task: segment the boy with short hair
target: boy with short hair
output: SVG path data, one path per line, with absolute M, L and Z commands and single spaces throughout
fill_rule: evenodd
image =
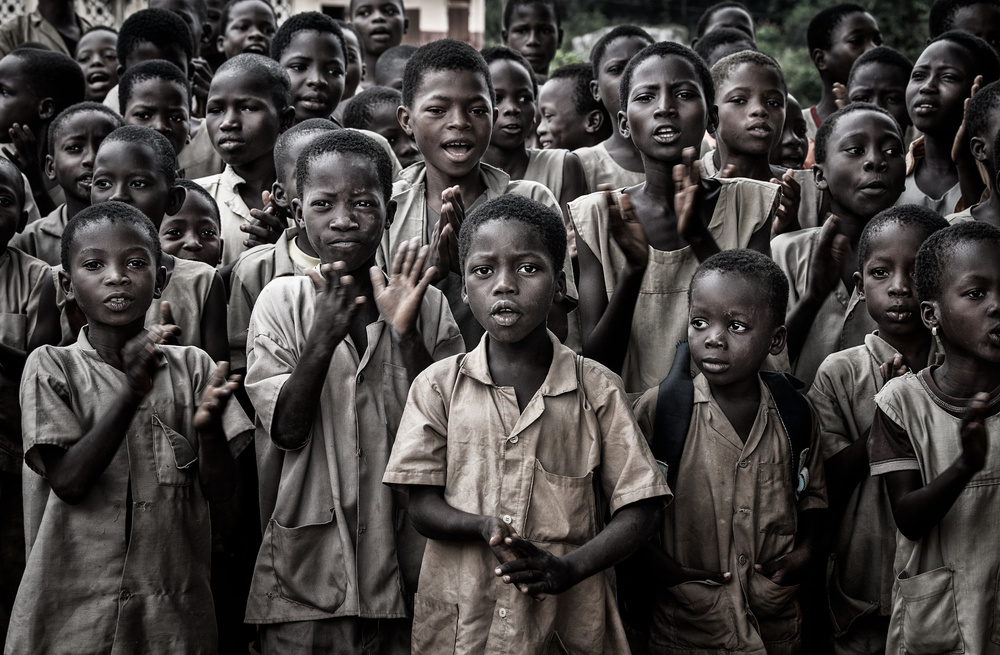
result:
M 380 653 L 409 654 L 410 604 L 424 541 L 411 530 L 404 507 L 381 482 L 411 380 L 432 361 L 463 351 L 461 337 L 440 292 L 428 288 L 433 269 L 422 270 L 427 250 L 411 240 L 399 250 L 389 279 L 374 265 L 376 252 L 393 214 L 390 160 L 371 138 L 345 129 L 320 136 L 297 159 L 294 209 L 323 265 L 307 275 L 278 278 L 263 289 L 253 310 L 247 341 L 247 391 L 257 411 L 257 449 L 263 541 L 254 574 L 245 621 L 259 624 L 264 655 L 362 650 L 363 644 Z
M 146 60 L 133 65 L 122 75 L 119 85 L 119 110 L 126 124 L 148 127 L 167 137 L 176 153 L 180 153 L 190 141 L 191 118 L 190 113 L 191 89 L 189 80 L 179 68 L 170 62 L 159 60 Z M 184 176 L 186 172 L 181 170 L 179 175 Z
M 277 19 L 273 6 L 266 0 L 229 0 L 222 9 L 219 24 L 219 34 L 217 38 L 217 48 L 228 60 L 240 54 L 249 53 L 268 56 L 272 39 L 277 30 Z
M 987 84 L 980 89 L 976 93 L 968 102 L 965 113 L 965 129 L 969 142 L 970 151 L 991 191 L 986 199 L 963 209 L 962 211 L 945 215 L 950 223 L 972 220 L 982 220 L 1000 226 L 1000 213 L 997 208 L 1000 198 L 996 192 L 996 173 L 995 160 L 997 155 L 995 143 L 1000 133 L 1000 122 L 996 118 L 1000 103 L 1000 81 Z
M 657 655 L 679 652 L 796 653 L 801 645 L 801 613 L 796 595 L 798 585 L 820 551 L 820 538 L 827 505 L 818 426 L 808 404 L 785 377 L 761 376 L 760 368 L 769 355 L 778 356 L 785 344 L 784 316 L 789 286 L 782 271 L 766 256 L 750 250 L 727 250 L 705 259 L 690 282 L 688 342 L 691 357 L 700 371 L 693 381 L 693 402 L 688 425 L 679 425 L 683 440 L 671 476 L 675 500 L 664 512 L 661 549 L 647 548 L 650 583 L 657 587 L 648 652 Z M 677 445 L 668 441 L 675 430 L 661 419 L 660 388 L 653 387 L 637 401 L 636 416 L 656 454 Z
M 346 43 L 341 29 L 334 19 L 318 12 L 304 12 L 293 16 L 283 23 L 275 34 L 270 46 L 270 56 L 285 69 L 290 78 L 292 104 L 295 109 L 295 123 L 312 118 L 330 118 L 340 103 L 343 92 L 346 66 Z
M 75 59 L 84 73 L 86 84 L 85 100 L 89 101 L 102 102 L 110 89 L 118 83 L 118 73 L 117 46 L 118 32 L 114 28 L 103 26 L 95 26 L 84 32 L 78 45 Z
M 373 85 L 377 62 L 387 50 L 401 44 L 402 37 L 408 30 L 408 19 L 405 15 L 403 0 L 350 0 L 350 20 L 360 40 L 364 63 L 364 68 L 367 72 L 366 79 L 363 79 L 359 88 L 367 88 Z
M 726 56 L 747 50 L 756 51 L 757 49 L 749 35 L 745 32 L 736 28 L 721 27 L 710 32 L 692 44 L 692 48 L 702 57 L 711 69 L 718 61 Z
M 374 85 L 386 87 L 401 91 L 403 75 L 407 61 L 417 50 L 417 46 L 407 45 L 399 45 L 388 49 L 380 56 L 376 64 L 374 79 Z
M 629 652 L 616 606 L 610 566 L 643 544 L 653 532 L 655 517 L 671 494 L 639 432 L 619 378 L 600 364 L 574 354 L 546 329 L 546 316 L 567 288 L 562 265 L 566 249 L 562 219 L 554 209 L 512 193 L 489 201 L 471 213 L 462 226 L 459 246 L 465 297 L 487 332 L 474 351 L 433 364 L 414 381 L 383 481 L 409 495 L 413 526 L 427 537 L 414 613 L 413 652 L 420 655 L 445 652 L 467 654 L 517 652 L 546 652 L 550 649 L 586 654 Z
M 984 40 L 1000 54 L 1000 0 L 936 0 L 931 6 L 928 18 L 928 27 L 929 39 L 933 40 L 945 32 L 953 30 L 965 31 Z
M 725 0 L 716 3 L 707 8 L 700 17 L 696 27 L 696 36 L 691 42 L 691 47 L 697 52 L 697 46 L 705 36 L 720 29 L 735 29 L 740 31 L 748 38 L 751 45 L 756 45 L 756 38 L 755 21 L 748 7 L 742 2 L 730 0 Z
M 366 75 L 364 68 L 364 60 L 362 55 L 361 42 L 356 29 L 350 22 L 340 20 L 336 21 L 340 27 L 344 36 L 346 49 L 346 71 L 342 101 L 353 98 L 357 92 L 361 81 Z
M 592 67 L 585 63 L 574 63 L 557 68 L 538 91 L 538 105 L 540 118 L 536 131 L 540 148 L 573 150 L 595 146 L 610 136 L 612 128 L 611 120 L 601 103 L 596 100 L 591 92 Z
M 877 46 L 861 55 L 852 66 L 846 86 L 847 96 L 850 102 L 868 102 L 881 107 L 893 115 L 904 134 L 912 123 L 907 109 L 906 98 L 906 90 L 913 67 L 912 62 L 901 53 L 887 46 Z
M 44 261 L 51 266 L 58 266 L 61 260 L 61 238 L 68 221 L 89 205 L 94 161 L 101 142 L 113 131 L 123 124 L 119 115 L 102 104 L 94 102 L 84 102 L 69 107 L 55 117 L 48 129 L 48 153 L 45 159 L 45 174 L 59 185 L 66 200 L 48 215 L 31 223 L 12 240 L 11 244 L 26 253 Z
M 219 263 L 224 244 L 221 239 L 220 214 L 216 202 L 206 190 L 194 181 L 187 179 L 178 179 L 175 184 L 185 190 L 185 198 L 179 210 L 172 215 L 165 216 L 159 228 L 160 241 L 163 252 L 182 259 L 201 262 L 215 268 Z
M 550 65 L 563 40 L 563 33 L 560 8 L 557 0 L 511 0 L 504 7 L 501 35 L 504 45 L 521 54 L 529 61 L 540 84 L 547 81 Z
M 374 132 L 385 138 L 390 145 L 402 169 L 423 160 L 412 135 L 407 134 L 400 125 L 397 116 L 397 110 L 403 100 L 400 92 L 394 89 L 374 86 L 358 94 L 347 103 L 342 115 L 344 127 Z

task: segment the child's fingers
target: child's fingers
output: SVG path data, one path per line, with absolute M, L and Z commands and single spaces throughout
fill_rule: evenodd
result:
M 229 362 L 225 361 L 220 361 L 216 363 L 216 367 L 211 380 L 210 385 L 214 387 L 219 387 L 223 386 L 227 379 L 229 370 Z
M 968 425 L 974 423 L 981 423 L 985 418 L 989 400 L 989 394 L 985 393 L 977 393 L 968 403 L 963 413 L 963 425 Z
M 413 268 L 414 261 L 416 257 L 416 253 L 419 248 L 419 237 L 415 237 L 414 239 L 409 240 L 405 243 L 405 247 L 403 261 L 400 269 L 397 274 L 408 275 Z
M 373 288 L 374 296 L 377 297 L 386 289 L 386 283 L 381 269 L 376 266 L 372 266 L 369 270 L 370 278 Z
M 429 245 L 421 245 L 419 237 L 414 237 L 415 249 L 415 255 L 412 267 L 409 272 L 410 277 L 418 277 L 424 269 L 425 264 L 428 258 L 430 249 Z
M 174 325 L 175 323 L 172 313 L 172 309 L 169 301 L 161 301 L 160 306 L 161 325 Z
M 635 214 L 635 209 L 630 197 L 627 193 L 622 193 L 620 198 L 621 208 L 621 218 L 626 222 L 637 222 L 638 220 Z

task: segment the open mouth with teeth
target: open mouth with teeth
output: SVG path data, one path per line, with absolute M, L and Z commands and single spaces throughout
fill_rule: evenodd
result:
M 474 147 L 472 142 L 460 140 L 446 142 L 443 146 L 443 148 L 450 157 L 458 159 L 463 159 L 471 153 Z
M 111 310 L 116 312 L 123 311 L 131 305 L 132 301 L 131 299 L 124 296 L 115 296 L 106 299 L 104 304 Z
M 267 47 L 263 44 L 256 43 L 248 45 L 244 49 L 243 53 L 249 53 L 267 55 L 269 54 Z
M 671 126 L 662 126 L 654 129 L 653 136 L 654 140 L 661 143 L 673 143 L 680 135 L 680 131 Z

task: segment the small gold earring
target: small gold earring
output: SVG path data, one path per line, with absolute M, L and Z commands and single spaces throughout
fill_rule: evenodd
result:
M 931 330 L 932 336 L 937 337 L 938 335 L 938 328 L 937 326 L 933 326 Z

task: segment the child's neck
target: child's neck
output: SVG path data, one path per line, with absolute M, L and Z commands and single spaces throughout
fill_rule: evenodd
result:
M 759 375 L 754 375 L 742 380 L 737 381 L 727 385 L 714 385 L 709 382 L 712 395 L 730 423 L 745 444 L 752 430 L 760 406 L 760 384 Z
M 887 333 L 880 327 L 878 336 L 900 353 L 907 368 L 912 371 L 918 371 L 926 367 L 929 363 L 928 359 L 932 343 L 932 336 L 929 330 L 922 327 L 910 335 L 898 336 Z
M 84 209 L 90 206 L 90 203 L 74 197 L 69 193 L 65 193 L 66 203 L 66 212 L 67 220 L 71 219 Z
M 986 201 L 973 206 L 970 211 L 975 220 L 985 222 L 1000 228 L 1000 193 L 997 192 L 996 185 L 993 185 L 990 196 Z
M 933 378 L 940 390 L 949 396 L 960 398 L 970 398 L 978 392 L 991 392 L 1000 386 L 1000 367 L 993 363 L 966 355 L 951 352 L 945 343 L 945 360 L 940 367 L 932 371 Z
M 467 211 L 476 199 L 486 191 L 486 187 L 482 179 L 480 166 L 478 162 L 470 172 L 461 177 L 452 177 L 438 170 L 430 165 L 426 166 L 426 198 L 428 206 L 440 214 L 442 206 L 441 196 L 444 190 L 458 185 L 464 205 Z
M 616 125 L 612 125 L 612 135 L 602 143 L 611 157 L 617 164 L 632 172 L 640 173 L 644 172 L 644 162 L 643 157 L 630 138 L 628 139 L 621 135 Z
M 273 157 L 273 152 L 269 152 L 257 159 L 240 166 L 233 166 L 234 172 L 242 178 L 246 183 L 238 185 L 238 191 L 246 206 L 250 209 L 264 209 L 261 196 L 262 191 L 271 189 L 276 180 L 276 174 Z
M 300 228 L 294 238 L 294 243 L 302 253 L 310 257 L 318 259 L 319 257 L 315 251 L 311 243 L 309 242 L 307 233 L 304 229 Z
M 529 161 L 529 153 L 522 142 L 517 148 L 505 149 L 491 144 L 483 157 L 482 161 L 507 173 L 512 180 L 523 180 Z
M 145 316 L 129 324 L 122 326 L 112 326 L 93 322 L 88 320 L 87 337 L 91 345 L 96 351 L 100 358 L 107 364 L 119 370 L 124 370 L 122 355 L 122 350 L 127 343 L 144 331 Z
M 761 181 L 769 181 L 773 178 L 781 176 L 780 172 L 773 170 L 769 162 L 769 154 L 766 153 L 762 155 L 745 153 L 732 150 L 721 141 L 717 140 L 718 146 L 715 153 L 714 162 L 720 172 L 731 166 L 732 170 L 728 177 L 746 178 Z
M 815 110 L 821 121 L 825 121 L 829 116 L 837 111 L 836 97 L 833 92 L 833 83 L 836 81 L 829 81 L 824 78 L 824 82 L 822 94 L 820 101 L 815 106 Z
M 955 171 L 955 166 L 951 156 L 955 137 L 956 130 L 940 130 L 933 132 L 924 133 L 924 156 L 922 163 L 933 170 L 938 171 Z
M 514 388 L 519 408 L 522 412 L 544 381 L 552 362 L 553 348 L 544 322 L 523 339 L 514 343 L 504 343 L 491 338 L 487 338 L 487 359 L 491 378 L 496 386 Z

